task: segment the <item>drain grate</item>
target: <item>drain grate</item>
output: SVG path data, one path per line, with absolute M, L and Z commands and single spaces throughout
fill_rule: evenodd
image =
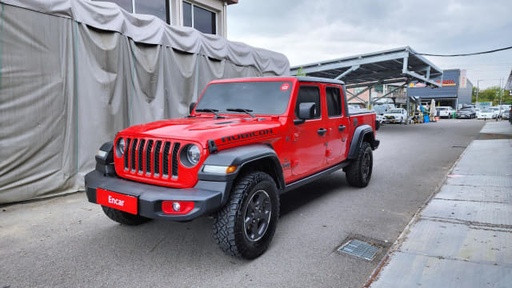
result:
M 370 261 L 372 261 L 381 248 L 377 246 L 375 246 L 363 241 L 355 239 L 352 239 L 340 247 L 337 251 L 344 253 L 360 258 Z

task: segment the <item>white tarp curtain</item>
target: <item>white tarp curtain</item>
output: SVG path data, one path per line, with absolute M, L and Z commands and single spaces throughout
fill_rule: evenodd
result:
M 101 143 L 112 139 L 117 131 L 131 125 L 159 119 L 186 116 L 189 103 L 195 100 L 207 82 L 219 78 L 276 75 L 288 75 L 290 62 L 281 54 L 232 42 L 214 35 L 204 35 L 191 28 L 170 27 L 156 17 L 129 14 L 111 3 L 62 0 L 28 1 L 0 0 L 0 203 L 8 203 L 81 190 L 85 173 L 95 168 L 94 156 Z

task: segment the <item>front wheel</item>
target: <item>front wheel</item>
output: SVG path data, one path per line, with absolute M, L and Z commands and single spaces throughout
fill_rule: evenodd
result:
M 213 229 L 214 238 L 219 246 L 226 254 L 247 259 L 254 259 L 261 255 L 266 251 L 270 244 L 276 229 L 279 215 L 279 200 L 277 188 L 273 179 L 267 174 L 263 172 L 252 172 L 243 176 L 236 182 L 231 194 L 229 202 L 218 212 L 214 220 Z
M 357 187 L 366 187 L 369 183 L 371 178 L 373 166 L 373 159 L 372 148 L 368 142 L 363 142 L 360 148 L 356 159 L 345 168 L 347 182 L 352 186 Z

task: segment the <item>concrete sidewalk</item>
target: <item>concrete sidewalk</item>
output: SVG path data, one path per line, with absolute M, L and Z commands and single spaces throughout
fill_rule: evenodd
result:
M 455 164 L 441 188 L 421 211 L 415 216 L 399 238 L 365 287 L 512 287 L 512 125 L 507 121 L 488 121 L 480 132 L 480 137 L 470 144 Z

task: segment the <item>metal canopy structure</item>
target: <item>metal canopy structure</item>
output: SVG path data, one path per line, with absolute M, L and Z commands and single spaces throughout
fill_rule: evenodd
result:
M 503 89 L 508 90 L 512 90 L 512 69 L 510 73 L 510 74 L 505 84 L 505 88 Z
M 406 47 L 366 54 L 358 55 L 350 57 L 298 66 L 291 68 L 291 74 L 296 75 L 302 73 L 310 76 L 328 78 L 341 80 L 345 82 L 347 88 L 368 87 L 370 88 L 375 85 L 381 84 L 402 83 L 407 84 L 413 81 L 422 82 L 428 86 L 437 87 L 441 86 L 442 81 L 437 82 L 432 79 L 438 79 L 442 77 L 443 71 L 423 57 L 407 46 Z

